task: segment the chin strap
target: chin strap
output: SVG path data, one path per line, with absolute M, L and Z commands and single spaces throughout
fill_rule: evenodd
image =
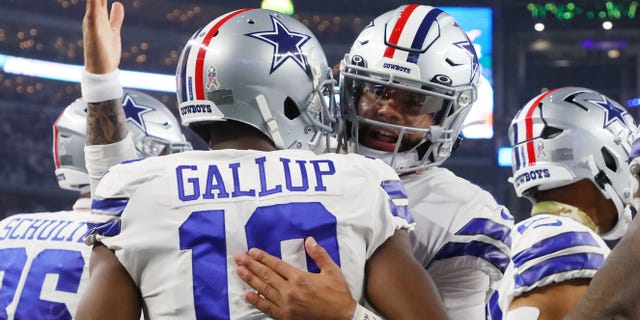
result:
M 622 210 L 622 212 L 618 214 L 618 220 L 616 224 L 613 229 L 606 233 L 599 235 L 604 239 L 609 241 L 614 240 L 618 240 L 623 236 L 627 229 L 632 219 L 631 207 L 627 205 Z
M 286 147 L 283 140 L 278 127 L 276 119 L 272 115 L 269 109 L 268 104 L 264 95 L 259 95 L 255 99 L 262 117 L 266 124 L 272 139 L 275 145 L 279 149 L 285 149 Z
M 631 211 L 627 203 L 630 201 L 624 201 L 612 186 L 610 181 L 604 172 L 598 169 L 592 156 L 586 161 L 592 173 L 594 176 L 593 181 L 603 190 L 603 194 L 614 203 L 618 214 L 618 220 L 612 229 L 609 231 L 600 235 L 603 239 L 611 241 L 620 239 L 625 233 L 632 218 Z M 630 190 L 623 190 L 623 193 L 630 196 Z

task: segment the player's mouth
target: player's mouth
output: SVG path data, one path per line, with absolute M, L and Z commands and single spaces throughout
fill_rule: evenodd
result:
M 378 127 L 369 127 L 365 134 L 362 136 L 361 141 L 362 144 L 370 148 L 376 149 L 382 151 L 392 152 L 395 150 L 396 144 L 398 141 L 398 134 L 396 131 L 384 128 Z

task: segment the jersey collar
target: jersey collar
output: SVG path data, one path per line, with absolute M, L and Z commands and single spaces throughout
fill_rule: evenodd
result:
M 533 205 L 531 212 L 531 216 L 539 214 L 547 214 L 561 216 L 570 218 L 586 226 L 595 232 L 599 234 L 599 228 L 591 218 L 584 212 L 576 207 L 566 204 L 555 201 L 543 201 L 537 203 Z

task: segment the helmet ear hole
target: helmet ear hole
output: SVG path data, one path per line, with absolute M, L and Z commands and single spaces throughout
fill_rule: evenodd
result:
M 291 120 L 295 119 L 301 115 L 300 111 L 298 107 L 294 101 L 289 97 L 287 97 L 284 102 L 284 113 L 287 118 L 287 119 Z
M 607 149 L 603 147 L 601 151 L 605 164 L 607 168 L 614 172 L 616 172 L 618 167 L 614 156 Z
M 540 135 L 542 139 L 550 139 L 555 137 L 561 134 L 564 130 L 562 129 L 550 126 L 545 126 Z

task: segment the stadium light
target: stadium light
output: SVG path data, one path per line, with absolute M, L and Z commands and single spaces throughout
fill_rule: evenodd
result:
M 83 66 L 46 61 L 0 54 L 0 67 L 5 73 L 35 77 L 61 81 L 80 83 L 81 71 Z M 125 70 L 121 70 L 120 76 L 123 87 L 137 89 L 175 93 L 176 89 L 175 75 L 171 75 Z
M 511 167 L 512 163 L 511 147 L 500 147 L 498 150 L 497 161 L 498 159 L 498 165 L 501 167 Z
M 261 4 L 261 8 L 264 9 L 268 9 L 272 10 L 277 11 L 290 16 L 294 13 L 294 5 L 292 1 L 293 0 L 263 0 Z

